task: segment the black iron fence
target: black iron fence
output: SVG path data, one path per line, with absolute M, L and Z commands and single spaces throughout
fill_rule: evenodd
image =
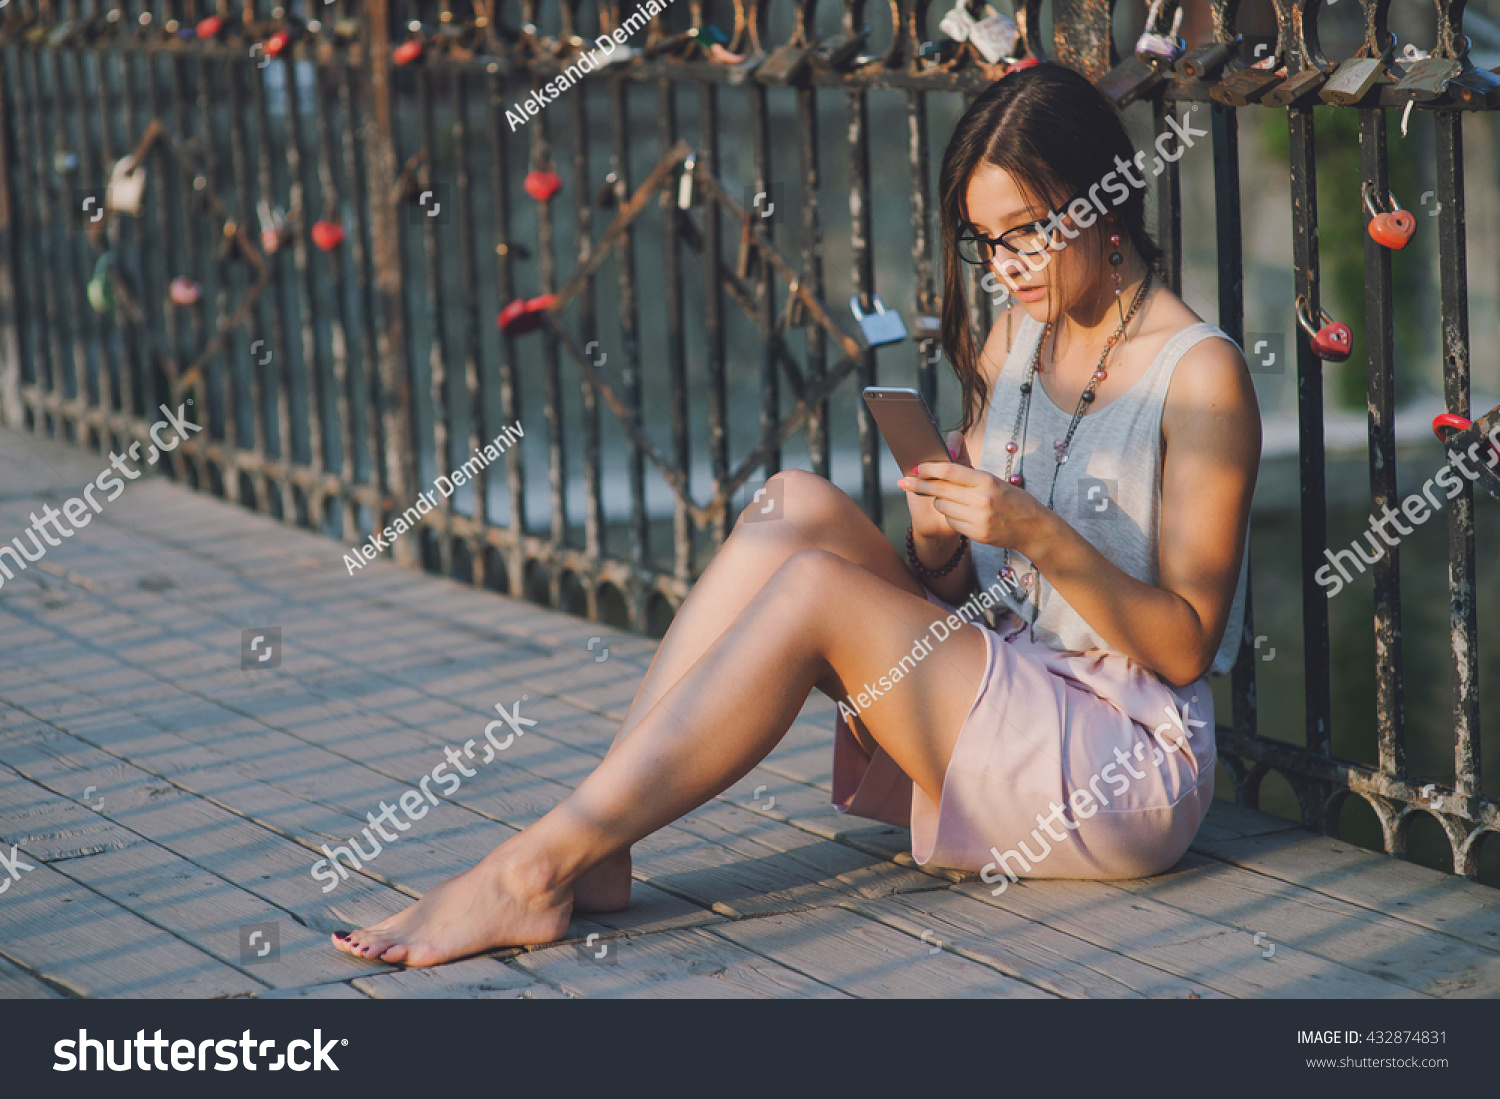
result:
M 1001 69 L 936 30 L 949 4 L 677 0 L 645 25 L 646 3 L 353 0 L 13 0 L 0 14 L 0 407 L 8 423 L 105 452 L 148 441 L 160 405 L 191 407 L 205 428 L 162 462 L 189 485 L 355 545 L 430 494 L 416 533 L 390 541 L 395 560 L 640 629 L 659 631 L 726 530 L 746 482 L 780 468 L 784 444 L 802 432 L 814 470 L 831 472 L 834 393 L 876 381 L 877 355 L 832 293 L 853 293 L 866 313 L 895 265 L 915 340 L 895 348 L 934 401 L 941 374 L 924 319 L 936 314 L 933 117 L 951 117 Z M 1463 166 L 1464 115 L 1498 106 L 1497 81 L 1468 62 L 1460 0 L 1441 0 L 1427 64 L 1391 55 L 1386 0 L 1364 0 L 1365 42 L 1337 73 L 1318 45 L 1319 0 L 1281 0 L 1259 12 L 1261 36 L 1240 36 L 1234 0 L 1212 2 L 1213 43 L 1168 66 L 1121 58 L 1117 23 L 1138 31 L 1110 0 L 1024 0 L 1013 54 L 1049 57 L 1080 70 L 1164 129 L 1169 112 L 1196 106 L 1211 127 L 1219 326 L 1243 339 L 1243 270 L 1238 124 L 1241 111 L 1283 110 L 1289 124 L 1296 296 L 1320 315 L 1313 103 L 1358 112 L 1361 177 L 1377 197 L 1387 191 L 1386 115 L 1409 107 L 1430 114 L 1436 137 L 1444 393 L 1449 413 L 1471 416 Z M 1388 852 L 1402 854 L 1413 815 L 1430 812 L 1448 832 L 1456 873 L 1476 874 L 1482 837 L 1500 828 L 1497 801 L 1480 790 L 1473 494 L 1469 484 L 1448 509 L 1455 776 L 1452 787 L 1408 774 L 1404 753 L 1399 548 L 1374 565 L 1378 761 L 1364 764 L 1332 756 L 1328 600 L 1312 578 L 1326 550 L 1322 362 L 1297 341 L 1306 706 L 1305 747 L 1258 735 L 1251 645 L 1234 673 L 1232 726 L 1220 728 L 1220 749 L 1241 801 L 1254 806 L 1267 773 L 1286 776 L 1309 826 L 1333 831 L 1351 792 L 1375 808 Z M 1370 479 L 1374 508 L 1397 504 L 1390 250 L 1365 240 Z M 1167 283 L 1179 287 L 1183 263 L 1178 166 L 1153 181 Z M 880 520 L 879 440 L 860 409 L 855 444 L 862 505 Z M 881 250 L 871 195 L 884 184 L 900 188 L 908 251 Z M 652 522 L 651 485 L 670 489 L 670 524 Z M 839 175 L 848 203 L 827 203 L 828 177 Z M 525 445 L 487 448 L 513 424 Z M 987 324 L 990 296 L 975 285 L 973 307 Z

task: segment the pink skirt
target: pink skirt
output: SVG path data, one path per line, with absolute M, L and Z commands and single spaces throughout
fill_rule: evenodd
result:
M 986 882 L 1006 884 L 1019 878 L 1129 879 L 1161 873 L 1182 858 L 1212 803 L 1216 757 L 1212 694 L 1206 679 L 1177 691 L 1122 654 L 1103 650 L 1064 653 L 1033 642 L 1014 616 L 1007 616 L 998 632 L 971 620 L 986 642 L 987 670 L 961 730 L 936 804 L 880 749 L 868 757 L 839 713 L 834 746 L 833 803 L 839 811 L 912 829 L 912 852 L 917 863 L 979 872 Z M 929 593 L 929 600 L 952 611 L 953 607 Z

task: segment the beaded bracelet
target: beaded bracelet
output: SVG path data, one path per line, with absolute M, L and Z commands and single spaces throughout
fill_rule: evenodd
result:
M 914 572 L 923 579 L 939 579 L 951 573 L 961 561 L 970 543 L 967 536 L 960 534 L 959 542 L 954 554 L 946 564 L 936 570 L 929 569 L 918 558 L 915 547 L 914 528 L 909 525 L 906 539 L 907 559 Z

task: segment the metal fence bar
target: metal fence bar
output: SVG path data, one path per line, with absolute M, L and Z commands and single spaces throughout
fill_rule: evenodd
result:
M 488 76 L 490 169 L 495 237 L 497 298 L 502 302 L 511 302 L 515 297 L 512 264 L 518 254 L 512 239 L 510 224 L 509 166 L 504 135 L 509 128 L 504 119 L 504 84 L 498 70 Z M 522 447 L 513 445 L 505 453 L 505 479 L 510 506 L 509 551 L 504 560 L 504 585 L 487 575 L 488 586 L 516 592 L 524 591 L 526 516 L 526 497 Z M 517 423 L 521 401 L 519 372 L 516 367 L 516 345 L 511 338 L 502 334 L 500 341 L 501 358 L 498 369 L 502 417 L 505 423 Z
M 1445 405 L 1448 411 L 1465 416 L 1471 415 L 1470 361 L 1462 115 L 1452 110 L 1434 113 L 1436 198 L 1441 205 L 1438 220 Z M 1451 645 L 1453 660 L 1453 707 L 1455 762 L 1455 794 L 1472 806 L 1480 792 L 1479 745 L 1478 641 L 1473 480 L 1465 478 L 1462 493 L 1450 502 L 1448 517 Z
M 798 140 L 798 160 L 800 172 L 803 251 L 801 258 L 801 280 L 820 301 L 826 293 L 822 257 L 823 231 L 819 191 L 822 180 L 822 157 L 817 108 L 817 93 L 810 87 L 795 88 Z M 829 406 L 826 400 L 820 403 L 807 423 L 807 440 L 814 472 L 828 478 L 831 470 L 831 440 L 828 428 Z M 827 336 L 816 324 L 805 327 L 806 374 L 809 384 L 815 385 L 827 370 Z
M 1327 547 L 1323 418 L 1324 366 L 1303 337 L 1296 340 L 1300 451 L 1303 634 L 1305 649 L 1306 745 L 1311 752 L 1328 756 L 1331 742 L 1331 711 L 1328 602 L 1323 590 L 1311 580 Z M 1288 106 L 1293 220 L 1293 249 L 1296 292 L 1314 326 L 1320 316 L 1320 266 L 1317 245 L 1316 166 L 1311 106 Z M 1308 798 L 1304 812 L 1316 802 L 1321 812 L 1321 799 Z
M 1393 352 L 1394 308 L 1390 251 L 1366 234 L 1363 241 L 1366 301 L 1364 335 L 1367 351 L 1367 395 L 1371 496 L 1374 511 L 1398 505 L 1395 429 L 1395 368 Z M 1377 745 L 1381 769 L 1397 776 L 1406 776 L 1402 674 L 1399 546 L 1392 546 L 1373 564 Z M 1359 111 L 1361 176 L 1375 196 L 1383 201 L 1389 182 L 1385 111 L 1377 107 Z
M 295 526 L 299 521 L 298 498 L 293 476 L 297 462 L 291 401 L 293 378 L 291 372 L 291 351 L 288 318 L 283 290 L 285 281 L 280 275 L 284 267 L 284 233 L 278 237 L 278 246 L 267 259 L 277 275 L 272 292 L 267 294 L 269 323 L 273 341 L 273 361 L 267 364 L 265 376 L 270 383 L 273 399 L 263 411 L 268 421 L 267 435 L 274 433 L 276 459 L 276 505 L 271 511 Z M 252 78 L 251 83 L 256 121 L 255 150 L 257 194 L 264 207 L 274 212 L 281 210 L 272 169 L 271 119 L 264 80 Z M 284 208 L 289 218 L 295 212 L 289 205 Z
M 327 530 L 326 501 L 324 479 L 326 460 L 324 429 L 326 414 L 322 364 L 316 333 L 327 314 L 320 306 L 309 254 L 309 239 L 315 206 L 306 187 L 301 117 L 302 109 L 299 74 L 302 64 L 311 67 L 316 80 L 316 65 L 284 55 L 281 68 L 285 81 L 285 132 L 284 155 L 288 186 L 288 207 L 302 213 L 292 243 L 291 255 L 295 276 L 291 284 L 300 320 L 300 388 L 305 402 L 305 441 L 310 478 L 304 491 L 309 525 L 321 530 Z
M 708 275 L 704 301 L 705 370 L 708 408 L 708 449 L 712 478 L 711 489 L 716 495 L 729 477 L 730 466 L 727 427 L 727 404 L 726 381 L 727 360 L 723 280 L 718 276 L 722 266 L 722 222 L 718 206 L 711 203 L 704 206 L 702 267 Z M 698 117 L 701 145 L 698 151 L 698 168 L 708 175 L 716 177 L 720 170 L 720 123 L 718 87 L 705 81 L 699 85 Z M 710 535 L 716 545 L 722 544 L 728 533 L 727 521 L 722 514 L 711 524 Z

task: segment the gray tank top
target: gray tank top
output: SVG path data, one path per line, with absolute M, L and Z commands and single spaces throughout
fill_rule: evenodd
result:
M 1174 369 L 1184 353 L 1206 337 L 1229 338 L 1214 325 L 1197 322 L 1169 338 L 1143 375 L 1124 393 L 1080 421 L 1067 460 L 1057 472 L 1055 511 L 1122 571 L 1153 587 L 1159 583 L 1158 536 L 1162 469 L 1161 422 L 1165 400 Z M 980 468 L 1002 477 L 1021 396 L 1019 389 L 1045 326 L 1023 312 L 1014 342 L 990 398 Z M 1042 576 L 1039 613 L 1031 596 L 1006 590 L 1004 603 L 1033 628 L 1036 640 L 1057 650 L 1076 651 L 1110 647 Z M 1054 443 L 1064 438 L 1072 414 L 1058 408 L 1039 383 L 1033 387 L 1029 420 L 1015 466 L 1024 457 L 1025 489 L 1045 505 L 1056 465 Z M 1210 671 L 1220 676 L 1231 670 L 1240 646 L 1248 561 L 1248 542 L 1225 632 Z M 971 550 L 981 587 L 991 588 L 1003 563 L 1003 549 L 975 543 Z M 1012 551 L 1011 564 L 1018 578 L 1032 567 L 1024 556 Z

